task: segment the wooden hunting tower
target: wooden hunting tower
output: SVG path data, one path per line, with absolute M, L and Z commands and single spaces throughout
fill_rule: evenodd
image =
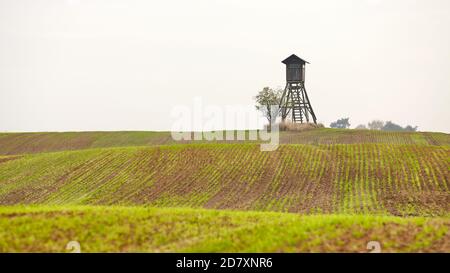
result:
M 294 54 L 293 54 L 281 62 L 286 65 L 286 86 L 280 102 L 280 109 L 283 121 L 292 112 L 292 122 L 297 123 L 309 122 L 311 117 L 313 122 L 316 123 L 316 117 L 311 106 L 305 87 L 305 66 L 308 62 L 300 58 Z

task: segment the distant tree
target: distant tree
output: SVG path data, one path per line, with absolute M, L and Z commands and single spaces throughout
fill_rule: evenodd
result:
M 345 129 L 350 127 L 349 118 L 341 118 L 336 121 L 331 123 L 330 126 L 332 128 L 338 128 Z
M 368 128 L 371 130 L 381 130 L 383 128 L 384 124 L 384 122 L 380 120 L 374 120 L 368 123 Z
M 413 127 L 410 125 L 408 125 L 405 127 L 404 128 L 405 131 L 409 131 L 413 132 L 417 131 L 418 127 L 417 126 Z
M 383 126 L 381 130 L 386 131 L 402 131 L 405 129 L 399 125 L 394 123 L 390 121 L 387 121 L 384 126 Z
M 383 127 L 382 130 L 385 131 L 410 131 L 412 132 L 417 131 L 418 127 L 416 126 L 414 127 L 410 125 L 408 125 L 405 127 L 403 127 L 390 121 L 387 121 Z
M 367 129 L 367 127 L 363 124 L 361 124 L 357 126 L 356 125 L 355 129 Z
M 279 90 L 275 90 L 268 87 L 264 87 L 255 97 L 256 105 L 256 109 L 262 112 L 263 114 L 267 119 L 269 123 L 270 124 L 271 124 L 275 121 L 278 114 L 279 113 L 277 107 L 271 107 L 277 105 L 278 107 L 281 95 Z

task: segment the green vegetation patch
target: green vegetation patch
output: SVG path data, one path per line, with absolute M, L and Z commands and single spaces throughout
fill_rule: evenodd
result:
M 258 144 L 181 144 L 164 146 L 103 148 L 17 156 L 0 156 L 0 205 L 34 204 L 57 205 L 146 205 L 160 207 L 181 207 L 292 212 L 307 214 L 360 214 L 406 216 L 440 216 L 450 212 L 449 189 L 450 174 L 448 170 L 449 146 L 417 145 L 351 144 L 309 145 L 296 144 L 282 145 L 274 152 L 261 152 Z
M 178 208 L 169 208 L 72 206 L 66 207 L 34 206 L 30 207 L 0 207 L 0 252 L 66 252 L 66 244 L 71 241 L 79 241 L 82 252 L 308 252 L 333 252 L 337 251 L 354 252 L 367 252 L 367 242 L 378 241 L 383 252 L 424 252 L 439 251 L 448 252 L 450 218 L 405 218 L 381 216 L 345 215 L 324 215 L 304 216 L 287 213 L 223 211 L 213 210 Z
M 149 146 L 194 143 L 224 143 L 230 141 L 208 141 L 204 140 L 200 141 L 191 141 L 187 140 L 181 141 L 174 141 L 170 132 L 132 131 L 115 131 L 111 132 L 50 132 L 28 133 L 0 133 L 0 155 L 26 154 L 48 152 L 87 149 L 106 147 Z M 302 131 L 284 131 L 280 132 L 280 143 L 285 144 L 347 144 L 370 143 L 398 144 L 417 145 L 430 145 L 439 146 L 450 145 L 450 134 L 431 132 L 394 132 L 370 130 L 335 129 L 327 128 L 321 128 Z M 256 142 L 248 140 L 250 131 L 246 130 L 239 133 L 245 133 L 247 140 L 244 142 Z M 241 142 L 231 141 L 234 143 L 243 143 Z

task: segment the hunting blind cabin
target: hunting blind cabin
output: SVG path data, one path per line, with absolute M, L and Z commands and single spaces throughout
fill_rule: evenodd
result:
M 283 121 L 290 113 L 292 116 L 292 122 L 297 123 L 310 122 L 310 117 L 316 125 L 316 118 L 308 97 L 305 87 L 305 66 L 308 62 L 300 58 L 294 54 L 293 54 L 281 62 L 286 65 L 286 85 L 280 101 L 279 109 L 280 109 Z

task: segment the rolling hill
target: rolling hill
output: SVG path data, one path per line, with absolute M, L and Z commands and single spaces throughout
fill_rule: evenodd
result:
M 450 251 L 450 239 L 448 233 L 450 222 L 449 160 L 450 156 L 449 135 L 440 133 L 415 133 L 350 130 L 317 129 L 303 132 L 281 132 L 281 145 L 275 152 L 261 152 L 259 143 L 252 142 L 192 142 L 174 143 L 167 132 L 10 133 L 0 134 L 0 251 L 64 251 L 62 244 L 68 240 L 81 240 L 84 251 L 367 251 L 363 242 L 381 239 L 385 251 Z M 155 240 L 146 241 L 148 235 L 157 236 Z M 152 234 L 156 230 L 162 234 Z
M 112 147 L 142 146 L 165 145 L 181 144 L 172 139 L 170 132 L 122 131 L 124 132 L 75 132 L 21 133 L 0 133 L 0 155 L 6 155 L 62 151 L 84 149 Z M 450 145 L 450 134 L 431 132 L 395 132 L 322 128 L 300 132 L 292 132 L 284 131 L 280 133 L 280 144 L 347 144 L 370 143 L 421 145 Z M 211 143 L 210 141 L 184 141 L 181 143 Z M 213 143 L 223 143 L 227 141 L 214 141 Z M 246 137 L 248 140 L 248 131 L 246 131 Z M 246 143 L 251 142 L 257 142 L 247 140 Z M 236 143 L 235 140 L 230 143 Z
M 240 252 L 368 252 L 367 245 L 369 241 L 379 241 L 382 252 L 448 252 L 450 238 L 448 232 L 450 225 L 450 218 L 432 218 L 418 217 L 406 218 L 386 216 L 352 215 L 315 215 L 309 216 L 287 213 L 229 211 L 178 208 L 110 207 L 83 206 L 57 207 L 38 206 L 40 207 L 16 207 L 0 208 L 0 252 L 65 252 L 69 242 L 74 241 L 79 242 L 81 252 Z
M 147 205 L 167 207 L 198 207 L 222 209 L 261 210 L 312 213 L 361 213 L 403 215 L 442 215 L 450 210 L 448 164 L 449 148 L 444 146 L 388 145 L 383 144 L 281 145 L 276 152 L 260 152 L 258 144 L 188 144 L 182 145 L 147 147 L 110 148 L 16 156 L 4 156 L 0 158 L 0 205 L 27 204 L 80 205 Z

